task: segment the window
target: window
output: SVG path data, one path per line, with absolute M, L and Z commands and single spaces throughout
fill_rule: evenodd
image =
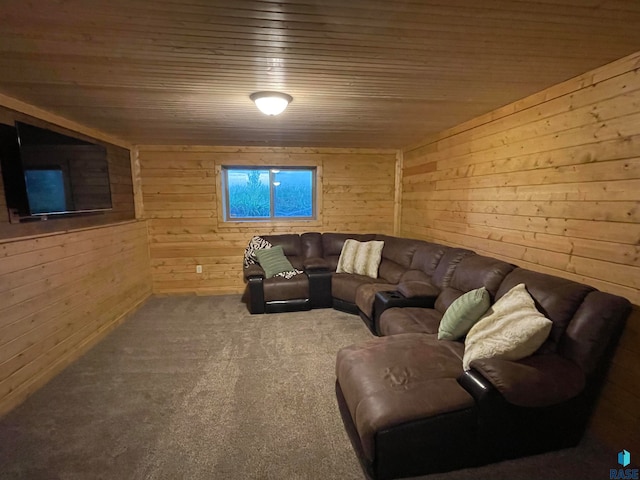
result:
M 222 167 L 222 178 L 224 189 L 224 200 L 225 220 L 230 221 L 281 220 L 305 220 L 316 219 L 316 169 L 307 167 L 303 168 L 281 167 Z

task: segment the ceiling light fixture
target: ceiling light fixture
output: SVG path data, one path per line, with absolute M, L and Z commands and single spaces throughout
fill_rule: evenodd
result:
M 257 92 L 250 95 L 250 99 L 255 102 L 258 109 L 263 113 L 267 115 L 274 116 L 282 113 L 293 99 L 290 95 L 280 92 L 264 91 L 262 92 Z

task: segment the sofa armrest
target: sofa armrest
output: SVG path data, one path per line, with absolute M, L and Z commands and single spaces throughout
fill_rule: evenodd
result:
M 373 329 L 376 335 L 381 335 L 380 322 L 382 314 L 387 310 L 394 308 L 407 308 L 411 307 L 418 308 L 432 309 L 436 298 L 435 296 L 415 296 L 408 298 L 397 290 L 392 291 L 385 291 L 377 292 L 374 299 L 373 310 Z
M 247 279 L 256 277 L 260 277 L 264 278 L 265 276 L 265 272 L 263 268 L 258 264 L 252 264 L 245 268 L 244 271 L 244 278 Z
M 247 282 L 248 305 L 249 311 L 253 314 L 265 312 L 265 305 L 264 286 L 265 274 L 263 269 L 258 265 L 251 265 L 245 269 L 245 278 Z
M 585 375 L 581 368 L 573 362 L 555 354 L 534 355 L 518 361 L 505 360 L 496 358 L 476 360 L 472 362 L 470 366 L 483 377 L 511 404 L 523 407 L 545 407 L 564 402 L 579 395 L 585 387 Z
M 305 271 L 316 270 L 329 270 L 329 263 L 324 258 L 318 257 L 311 257 L 304 260 L 303 265 Z

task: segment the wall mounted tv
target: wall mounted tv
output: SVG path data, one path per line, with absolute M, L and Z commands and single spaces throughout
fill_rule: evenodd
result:
M 0 156 L 6 199 L 12 221 L 30 218 L 45 218 L 51 215 L 60 215 L 85 212 L 94 212 L 112 209 L 107 153 L 104 146 L 82 140 L 16 121 L 14 126 L 0 124 Z

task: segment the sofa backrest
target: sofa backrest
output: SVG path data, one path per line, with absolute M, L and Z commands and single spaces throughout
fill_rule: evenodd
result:
M 493 299 L 505 278 L 515 267 L 514 265 L 492 257 L 477 255 L 470 255 L 462 259 L 455 270 L 451 280 L 449 286 L 463 292 L 467 292 L 484 286 L 488 291 Z
M 276 235 L 263 235 L 262 237 L 274 246 L 282 246 L 285 255 L 294 267 L 300 269 L 302 266 L 303 261 L 302 250 L 302 245 L 300 235 L 296 234 L 280 234 Z
M 405 238 L 401 238 L 387 235 L 376 235 L 375 240 L 384 241 L 384 246 L 382 252 L 382 258 L 392 261 L 407 269 L 410 267 L 414 255 L 419 246 L 424 243 L 423 241 Z
M 412 270 L 421 270 L 429 278 L 433 276 L 445 252 L 449 248 L 444 246 L 428 242 L 421 242 L 414 254 L 411 261 L 410 268 Z
M 558 353 L 578 364 L 587 375 L 592 375 L 599 369 L 606 368 L 606 364 L 602 360 L 608 357 L 612 354 L 624 328 L 625 321 L 631 311 L 631 304 L 627 299 L 599 291 L 592 291 L 587 295 L 570 322 L 558 343 Z
M 602 375 L 607 367 L 606 358 L 611 355 L 618 341 L 631 308 L 630 302 L 625 298 L 598 291 L 592 287 L 565 279 L 516 267 L 505 279 L 499 289 L 496 297 L 499 298 L 516 285 L 523 282 L 535 302 L 537 309 L 553 322 L 552 330 L 547 340 L 537 353 L 555 352 L 579 365 L 587 376 L 598 374 Z
M 538 310 L 553 322 L 552 329 L 547 340 L 540 351 L 556 351 L 559 342 L 576 313 L 588 294 L 594 291 L 593 287 L 582 284 L 563 278 L 545 274 L 521 268 L 516 268 L 505 278 L 496 295 L 497 300 L 518 284 L 523 283 L 536 304 Z
M 418 248 L 423 242 L 419 240 L 401 238 L 385 235 L 376 235 L 376 240 L 384 242 L 381 262 L 379 268 L 379 277 L 384 280 L 393 284 L 397 284 L 400 280 L 402 276 L 410 267 L 414 254 Z
M 445 252 L 451 248 L 442 245 L 434 244 L 429 242 L 421 241 L 412 258 L 409 269 L 403 273 L 399 283 L 413 282 L 432 283 L 432 278 Z
M 285 256 L 300 256 L 302 253 L 300 238 L 300 235 L 296 234 L 279 234 L 277 235 L 262 235 L 262 239 L 263 238 L 275 246 L 282 246 Z
M 442 313 L 449 307 L 451 303 L 465 293 L 483 287 L 487 289 L 492 299 L 493 299 L 506 276 L 515 268 L 512 264 L 490 257 L 478 255 L 466 255 L 459 263 L 455 269 L 448 285 L 443 288 L 435 303 L 435 308 Z
M 301 251 L 302 257 L 306 259 L 311 258 L 322 258 L 323 256 L 322 234 L 318 232 L 308 232 L 300 235 L 301 247 Z
M 434 272 L 431 280 L 434 285 L 441 289 L 447 287 L 452 278 L 456 268 L 462 259 L 470 255 L 476 255 L 473 251 L 457 248 L 447 248 L 440 260 Z

